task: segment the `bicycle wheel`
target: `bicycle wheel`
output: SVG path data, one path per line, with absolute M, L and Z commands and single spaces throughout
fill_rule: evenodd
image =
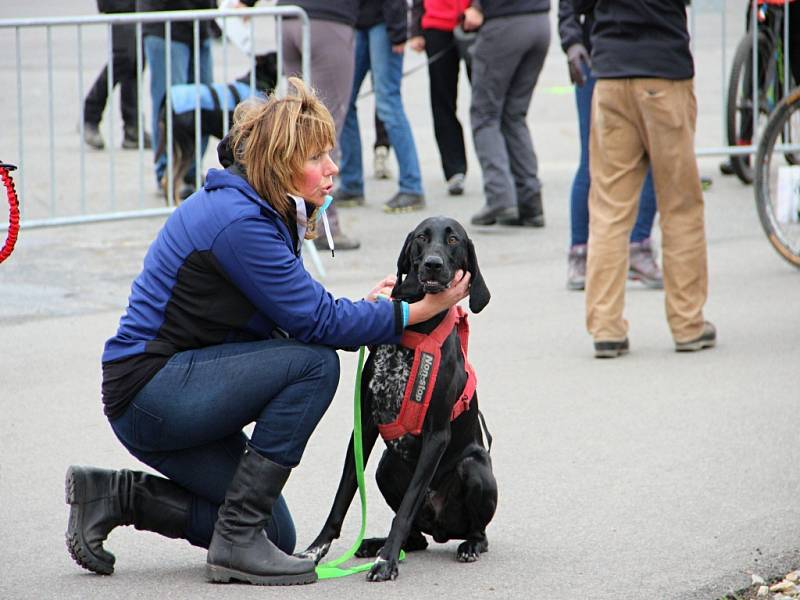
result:
M 726 107 L 727 119 L 727 141 L 730 146 L 746 146 L 752 144 L 753 130 L 753 110 L 754 106 L 752 84 L 752 34 L 746 33 L 738 43 L 731 69 Z M 753 182 L 753 171 L 749 155 L 730 155 L 731 167 L 742 182 L 749 184 Z M 758 35 L 759 53 L 759 71 L 763 70 L 765 61 L 760 58 L 769 55 L 770 40 L 764 33 Z M 768 115 L 768 109 L 759 102 L 759 124 L 763 125 Z M 758 81 L 764 81 L 763 73 L 758 72 Z
M 800 140 L 800 88 L 797 88 L 775 108 L 765 127 L 755 156 L 755 198 L 759 219 L 770 243 L 783 258 L 796 267 L 800 268 L 800 165 L 786 165 L 783 160 L 786 150 L 775 148 L 781 140 Z

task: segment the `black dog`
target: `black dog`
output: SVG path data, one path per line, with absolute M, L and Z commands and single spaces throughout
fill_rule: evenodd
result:
M 235 106 L 242 100 L 250 96 L 250 72 L 230 84 L 176 84 L 171 87 L 172 117 L 173 192 L 176 205 L 181 201 L 180 190 L 195 159 L 195 114 L 196 94 L 200 95 L 200 136 L 213 136 L 222 140 L 225 108 L 228 107 L 228 122 L 230 127 Z M 276 52 L 255 56 L 255 85 L 256 93 L 266 95 L 274 90 L 277 77 Z M 159 111 L 159 144 L 156 154 L 157 158 L 166 152 L 167 137 L 166 98 Z M 167 200 L 168 188 L 165 174 L 161 184 Z M 223 99 L 227 97 L 227 105 Z
M 427 547 L 426 533 L 438 542 L 464 538 L 457 551 L 457 560 L 473 562 L 489 548 L 485 528 L 494 515 L 497 499 L 497 485 L 492 471 L 490 455 L 484 444 L 476 393 L 462 413 L 452 420 L 454 406 L 463 399 L 468 372 L 459 332 L 454 328 L 442 343 L 438 373 L 430 397 L 430 402 L 419 434 L 407 433 L 388 441 L 376 473 L 380 491 L 396 515 L 387 538 L 365 539 L 357 553 L 359 557 L 379 556 L 366 578 L 371 581 L 394 580 L 398 575 L 398 551 L 422 550 Z M 491 297 L 479 270 L 473 245 L 462 226 L 453 219 L 437 217 L 424 220 L 408 235 L 398 261 L 398 279 L 393 292 L 394 298 L 412 302 L 420 300 L 424 294 L 442 292 L 459 269 L 471 272 L 470 308 L 473 313 L 481 312 Z M 414 351 L 401 345 L 381 345 L 373 349 L 365 365 L 361 383 L 363 447 L 365 462 L 379 434 L 398 417 L 414 361 Z M 320 534 L 303 554 L 319 561 L 327 552 L 333 539 L 338 538 L 348 508 L 357 489 L 352 436 L 343 472 L 330 514 Z M 425 322 L 409 327 L 414 332 L 429 334 L 450 314 L 446 311 Z M 411 397 L 413 401 L 423 371 L 427 376 L 434 370 L 418 366 Z

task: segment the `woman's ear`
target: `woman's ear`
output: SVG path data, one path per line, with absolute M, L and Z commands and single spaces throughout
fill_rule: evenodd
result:
M 470 239 L 467 239 L 468 257 L 468 263 L 467 270 L 471 273 L 471 277 L 469 301 L 470 310 L 474 313 L 478 313 L 482 311 L 488 303 L 491 296 L 479 268 L 473 243 Z

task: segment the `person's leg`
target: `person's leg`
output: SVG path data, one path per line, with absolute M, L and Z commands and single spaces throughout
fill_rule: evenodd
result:
M 425 41 L 425 48 L 428 59 L 443 52 L 434 63 L 429 63 L 429 91 L 435 136 L 446 181 L 456 174 L 467 174 L 467 162 L 462 127 L 456 115 L 460 58 L 455 46 L 452 32 L 430 29 L 423 30 Z
M 516 206 L 516 198 L 513 179 L 510 171 L 508 151 L 501 130 L 501 117 L 509 83 L 515 71 L 522 49 L 517 50 L 521 40 L 510 39 L 507 34 L 509 19 L 498 18 L 488 21 L 483 25 L 473 46 L 472 74 L 473 80 L 470 114 L 474 146 L 482 169 L 485 206 L 472 217 L 472 223 L 478 225 L 490 225 L 496 223 L 496 218 L 504 209 Z
M 589 223 L 588 200 L 590 184 L 589 163 L 589 135 L 591 127 L 591 111 L 592 97 L 595 85 L 595 80 L 588 69 L 586 75 L 586 81 L 584 85 L 575 87 L 575 94 L 579 125 L 580 145 L 580 161 L 572 183 L 570 202 L 571 236 L 570 246 L 587 244 Z
M 692 80 L 674 81 L 655 79 L 637 79 L 634 84 L 647 135 L 647 150 L 651 162 L 662 233 L 663 267 L 667 318 L 674 340 L 679 343 L 697 338 L 704 332 L 703 308 L 707 297 L 707 263 L 704 221 L 704 203 L 694 150 L 696 106 Z
M 544 14 L 518 16 L 511 22 L 506 33 L 513 38 L 528 36 L 531 41 L 528 48 L 520 58 L 516 69 L 509 82 L 501 118 L 501 132 L 505 141 L 509 158 L 509 166 L 514 180 L 519 218 L 519 224 L 539 226 L 544 224 L 540 182 L 538 176 L 538 163 L 526 119 L 533 92 L 544 62 L 550 39 L 550 23 L 548 15 Z
M 213 83 L 213 66 L 211 49 L 212 39 L 208 38 L 200 42 L 199 51 L 199 61 L 200 83 L 207 84 Z M 194 191 L 196 179 L 197 164 L 193 163 L 184 180 L 189 188 Z M 194 83 L 194 53 L 193 46 L 189 48 L 190 56 L 187 68 L 187 83 Z M 209 143 L 209 136 L 205 135 L 201 137 L 200 155 L 202 160 Z M 188 194 L 190 190 L 186 189 L 182 194 Z M 201 172 L 201 183 L 203 176 Z
M 357 97 L 363 81 L 371 67 L 370 63 L 369 38 L 366 30 L 355 30 L 355 54 L 353 82 L 350 94 L 349 104 L 343 128 L 339 137 L 341 153 L 340 178 L 340 190 L 348 195 L 363 197 L 364 190 L 362 150 L 356 104 Z
M 375 140 L 373 148 L 383 147 L 388 148 L 391 146 L 388 133 L 384 124 L 379 117 L 376 109 L 374 116 Z
M 131 25 L 113 25 L 112 30 L 112 35 L 114 83 L 120 85 L 120 110 L 126 132 L 131 131 L 136 131 L 138 127 L 136 67 L 136 60 L 135 27 Z
M 176 354 L 137 395 L 123 415 L 112 423 L 115 433 L 132 454 L 193 494 L 191 516 L 185 536 L 197 545 L 207 546 L 211 539 L 217 512 L 244 452 L 246 440 L 241 429 L 252 422 L 256 424 L 250 444 L 259 454 L 289 469 L 298 464 L 308 439 L 327 408 L 336 390 L 339 374 L 338 357 L 332 349 L 285 340 L 266 341 L 223 345 Z M 273 509 L 273 524 L 266 529 L 271 539 L 286 552 L 291 552 L 294 542 L 294 526 L 284 502 L 279 499 Z
M 628 247 L 630 234 L 636 214 L 638 196 L 647 168 L 647 156 L 641 134 L 640 118 L 629 79 L 610 80 L 597 80 L 592 101 L 592 127 L 590 137 L 590 162 L 591 184 L 589 199 L 590 228 L 588 246 L 586 288 L 586 327 L 596 343 L 619 342 L 627 338 L 628 325 L 623 317 L 625 285 L 628 268 Z
M 152 118 L 151 124 L 152 130 L 153 146 L 157 151 L 160 141 L 160 133 L 158 129 L 158 115 L 161 105 L 165 98 L 167 80 L 165 55 L 166 45 L 164 38 L 149 35 L 144 38 L 146 60 L 149 65 Z M 171 84 L 187 83 L 187 77 L 190 52 L 187 45 L 172 41 L 170 50 L 171 70 Z M 166 168 L 166 154 L 154 155 L 156 183 L 159 184 Z
M 648 169 L 647 174 L 641 192 L 639 202 L 639 210 L 634 228 L 631 235 L 631 242 L 640 242 L 646 239 L 650 238 L 656 214 L 656 198 L 652 175 L 652 169 Z
M 402 100 L 401 90 L 403 55 L 392 51 L 392 45 L 387 32 L 386 25 L 382 23 L 368 29 L 370 60 L 374 81 L 377 113 L 385 126 L 398 163 L 398 184 L 400 193 L 422 196 L 423 192 L 419 161 L 410 125 L 406 117 Z
M 84 123 L 90 124 L 96 127 L 100 124 L 105 106 L 107 101 L 108 89 L 108 80 L 107 65 L 104 65 L 84 100 L 84 113 L 83 117 Z

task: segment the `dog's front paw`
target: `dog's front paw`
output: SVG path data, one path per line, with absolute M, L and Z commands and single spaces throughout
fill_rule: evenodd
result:
M 389 559 L 389 560 L 378 558 L 373 565 L 367 575 L 367 580 L 372 582 L 381 581 L 386 581 L 395 580 L 398 575 L 398 565 L 396 559 Z
M 359 558 L 369 558 L 378 556 L 386 541 L 386 538 L 367 538 L 362 540 L 361 544 L 355 553 L 355 556 Z
M 294 554 L 294 556 L 301 558 L 309 558 L 313 560 L 315 564 L 319 564 L 320 560 L 327 554 L 331 545 L 331 542 L 327 542 L 319 545 L 311 545 L 306 550 Z
M 481 553 L 488 551 L 488 542 L 485 540 L 467 540 L 460 544 L 457 550 L 456 557 L 459 562 L 476 562 L 480 557 Z

